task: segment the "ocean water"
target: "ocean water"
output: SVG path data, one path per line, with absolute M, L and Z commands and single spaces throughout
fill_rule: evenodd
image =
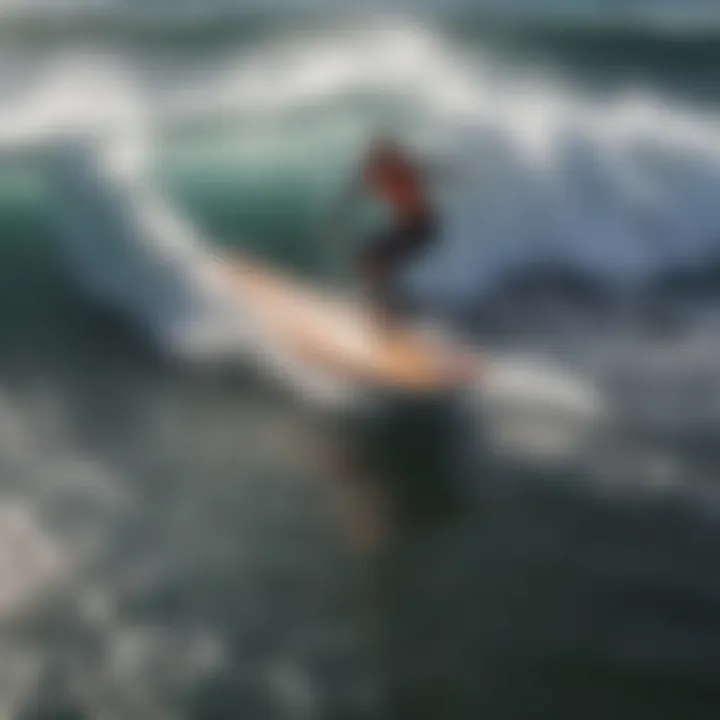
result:
M 715 718 L 720 708 L 720 585 L 715 571 L 720 554 L 717 429 L 720 421 L 717 322 L 720 263 L 720 110 L 717 97 L 717 26 L 710 4 L 645 4 L 608 13 L 596 3 L 579 10 L 556 3 L 444 13 L 435 8 L 359 17 L 327 12 L 252 11 L 222 3 L 142 10 L 134 3 L 8 6 L 0 26 L 0 713 L 10 718 L 288 718 Z M 158 353 L 136 327 L 84 293 L 61 258 L 57 216 L 74 193 L 57 152 L 87 137 L 122 177 L 144 178 L 218 247 L 254 253 L 314 282 L 344 284 L 348 256 L 324 237 L 328 209 L 368 138 L 376 130 L 391 130 L 448 171 L 437 185 L 445 213 L 444 243 L 403 280 L 420 307 L 454 321 L 488 351 L 554 359 L 596 386 L 610 411 L 580 443 L 541 403 L 530 434 L 505 427 L 502 397 L 479 413 L 461 403 L 407 401 L 360 414 L 331 414 L 295 399 L 245 366 L 232 372 L 199 371 Z M 146 255 L 110 243 L 111 227 L 91 195 L 73 209 L 94 219 L 99 250 L 83 272 L 133 288 L 155 308 L 157 283 Z M 546 453 L 537 426 L 568 441 L 561 452 Z

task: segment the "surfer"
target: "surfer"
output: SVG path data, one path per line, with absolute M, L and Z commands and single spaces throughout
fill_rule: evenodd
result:
M 382 216 L 380 227 L 367 231 L 363 240 L 364 248 L 357 254 L 355 267 L 368 294 L 374 315 L 385 326 L 405 311 L 396 286 L 398 272 L 408 263 L 430 247 L 437 237 L 437 215 L 431 199 L 426 176 L 422 168 L 399 143 L 389 137 L 379 137 L 372 142 L 361 164 L 360 172 L 345 201 L 355 201 L 364 197 L 372 200 Z

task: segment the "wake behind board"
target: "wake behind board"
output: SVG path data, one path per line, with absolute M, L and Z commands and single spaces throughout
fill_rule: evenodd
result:
M 447 391 L 469 384 L 480 367 L 480 357 L 435 341 L 408 325 L 384 330 L 376 325 L 368 312 L 359 304 L 333 297 L 258 263 L 236 257 L 223 259 L 221 264 L 224 279 L 252 314 L 255 321 L 281 345 L 284 352 L 293 353 L 298 360 L 326 372 L 359 384 L 392 391 L 429 393 Z

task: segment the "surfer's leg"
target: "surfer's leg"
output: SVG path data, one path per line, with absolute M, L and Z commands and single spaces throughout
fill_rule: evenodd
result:
M 375 315 L 385 323 L 394 313 L 394 306 L 392 288 L 394 257 L 398 243 L 398 232 L 394 230 L 382 234 L 369 244 L 359 257 L 359 269 L 362 281 L 368 296 L 368 301 Z
M 378 236 L 361 255 L 359 264 L 362 277 L 369 294 L 370 304 L 382 320 L 386 322 L 403 314 L 403 303 L 396 286 L 396 277 L 399 270 L 406 264 L 428 249 L 436 238 L 435 221 L 429 218 L 420 222 L 399 227 Z
M 437 221 L 433 215 L 429 214 L 427 216 L 409 225 L 406 229 L 403 235 L 403 243 L 398 249 L 398 263 L 404 263 L 409 262 L 415 259 L 429 249 L 437 239 L 438 235 L 437 228 Z

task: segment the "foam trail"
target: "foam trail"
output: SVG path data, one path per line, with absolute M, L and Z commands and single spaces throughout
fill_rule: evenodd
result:
M 219 299 L 214 296 L 208 275 L 211 254 L 198 241 L 191 226 L 168 207 L 160 196 L 149 187 L 125 164 L 117 164 L 115 154 L 85 138 L 64 143 L 54 151 L 52 167 L 58 203 L 58 235 L 69 272 L 84 289 L 100 300 L 129 315 L 145 329 L 160 346 L 189 348 L 194 342 L 191 331 L 201 332 L 208 343 L 215 329 L 210 325 L 210 309 L 219 310 Z

